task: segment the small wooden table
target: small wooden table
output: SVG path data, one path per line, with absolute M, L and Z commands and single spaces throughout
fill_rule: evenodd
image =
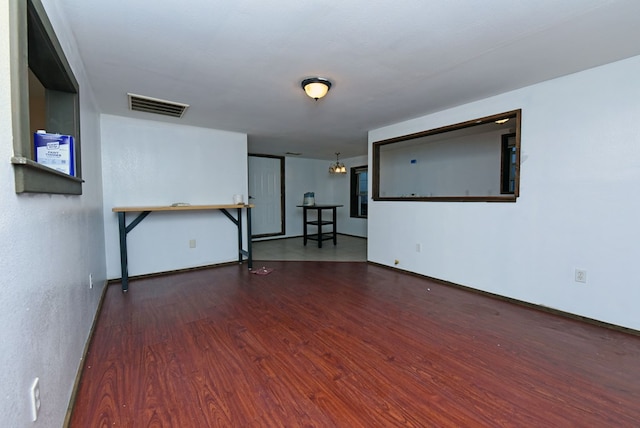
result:
M 308 239 L 318 241 L 318 248 L 322 248 L 322 241 L 327 240 L 333 240 L 335 246 L 337 243 L 337 208 L 344 205 L 296 205 L 303 208 L 303 244 L 306 246 Z M 322 220 L 322 210 L 332 210 L 332 220 Z M 317 218 L 314 220 L 308 220 L 307 215 L 308 210 L 317 210 Z M 308 225 L 317 226 L 317 234 L 308 234 Z M 322 225 L 332 225 L 332 230 L 328 233 L 322 233 Z
M 167 206 L 127 207 L 113 207 L 112 212 L 118 213 L 119 228 L 122 286 L 122 292 L 128 292 L 128 265 L 127 244 L 126 235 L 132 230 L 148 215 L 154 211 L 185 211 L 208 210 L 219 210 L 236 225 L 238 232 L 238 262 L 243 263 L 243 256 L 247 256 L 248 267 L 251 271 L 252 266 L 251 227 L 251 209 L 255 206 L 251 204 L 235 204 L 231 205 L 189 205 Z M 243 250 L 242 217 L 242 209 L 246 209 L 247 217 L 247 231 L 248 239 L 247 250 Z M 140 214 L 127 226 L 125 217 L 127 212 L 139 212 Z M 235 219 L 227 210 L 230 209 L 236 209 L 236 214 Z

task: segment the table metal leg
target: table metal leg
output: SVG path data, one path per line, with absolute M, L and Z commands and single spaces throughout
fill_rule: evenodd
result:
M 307 242 L 308 235 L 307 234 L 308 230 L 307 229 L 308 225 L 307 224 L 307 210 L 309 210 L 305 207 L 303 207 L 303 245 L 306 246 Z
M 229 220 L 235 224 L 237 228 L 238 246 L 238 261 L 241 265 L 243 261 L 243 256 L 246 256 L 248 260 L 248 269 L 251 270 L 252 266 L 251 227 L 251 216 L 250 207 L 246 207 L 247 217 L 247 229 L 248 239 L 247 248 L 246 252 L 243 248 L 242 217 L 242 209 L 237 207 L 236 211 L 237 217 L 235 218 L 225 209 L 219 209 Z
M 127 234 L 137 226 L 146 216 L 150 214 L 150 211 L 142 211 L 127 227 L 125 219 L 125 212 L 118 212 L 121 260 L 122 291 L 127 293 L 129 280 L 128 275 L 128 268 L 127 245 L 126 238 Z
M 243 255 L 242 250 L 243 250 L 242 221 L 242 213 L 240 208 L 236 208 L 237 214 L 237 218 L 238 252 L 238 260 L 239 264 L 242 264 L 243 259 Z
M 322 242 L 323 238 L 322 233 L 322 209 L 318 208 L 317 211 L 317 216 L 318 224 L 317 226 L 318 248 L 322 248 Z
M 121 265 L 121 278 L 122 292 L 128 292 L 128 272 L 127 249 L 126 235 L 127 235 L 125 220 L 125 212 L 118 212 L 119 228 L 120 251 Z
M 337 208 L 335 207 L 332 209 L 333 213 L 333 240 L 334 246 L 337 245 Z
M 247 216 L 247 237 L 248 235 L 247 241 L 248 239 L 247 245 L 248 269 L 251 270 L 252 268 L 252 239 L 251 216 L 251 208 L 247 206 L 246 210 Z

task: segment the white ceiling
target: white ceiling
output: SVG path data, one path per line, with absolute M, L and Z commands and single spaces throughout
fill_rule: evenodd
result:
M 628 57 L 640 54 L 640 1 L 636 0 L 371 0 L 161 0 L 42 0 L 47 8 L 55 7 L 67 18 L 74 33 L 101 112 L 105 113 L 248 133 L 250 152 L 280 155 L 296 151 L 309 158 L 335 159 L 334 152 L 341 152 L 341 158 L 365 154 L 368 130 Z M 127 92 L 189 104 L 189 108 L 182 119 L 128 111 Z M 301 79 L 314 76 L 326 77 L 334 83 L 328 95 L 317 102 L 307 97 L 300 86 Z

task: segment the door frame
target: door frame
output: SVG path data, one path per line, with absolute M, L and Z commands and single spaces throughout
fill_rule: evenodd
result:
M 286 231 L 285 202 L 285 156 L 280 156 L 263 154 L 249 153 L 248 156 L 267 158 L 280 159 L 280 194 L 281 216 L 281 232 L 256 235 L 253 235 L 249 238 L 262 238 L 266 237 L 275 236 L 285 235 Z M 251 197 L 249 194 L 249 203 L 251 203 Z M 251 180 L 251 177 L 248 177 L 249 181 Z

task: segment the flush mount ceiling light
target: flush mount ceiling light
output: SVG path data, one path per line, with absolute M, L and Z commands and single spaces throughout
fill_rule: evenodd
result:
M 331 165 L 329 169 L 329 173 L 332 174 L 346 174 L 346 169 L 345 165 L 339 162 L 339 152 L 336 152 L 336 163 Z
M 331 87 L 331 82 L 327 79 L 316 77 L 304 79 L 301 83 L 301 85 L 305 92 L 308 96 L 317 100 L 325 96 Z

